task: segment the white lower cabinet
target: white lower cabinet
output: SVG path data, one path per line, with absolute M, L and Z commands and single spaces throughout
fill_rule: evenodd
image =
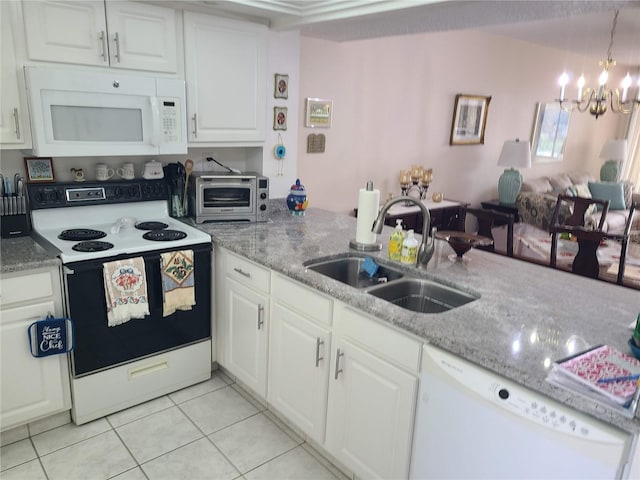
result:
M 223 318 L 218 320 L 225 324 L 223 328 L 225 335 L 224 357 L 219 362 L 232 373 L 243 384 L 265 399 L 267 392 L 269 305 L 269 270 L 225 251 L 223 262 L 226 274 L 224 278 L 224 309 Z
M 274 274 L 272 302 L 270 339 L 269 384 L 269 403 L 319 444 L 324 442 L 326 418 L 326 404 L 328 383 L 330 340 L 331 300 L 303 286 Z
M 67 355 L 63 354 L 40 358 L 36 358 L 31 355 L 28 343 L 27 329 L 33 322 L 43 319 L 50 313 L 56 316 L 62 315 L 60 276 L 58 269 L 54 268 L 44 269 L 16 274 L 3 275 L 0 280 L 1 295 L 0 300 L 0 375 L 1 379 L 0 430 L 5 430 L 71 408 Z
M 399 479 L 408 478 L 418 382 L 417 370 L 406 370 L 397 366 L 391 349 L 382 355 L 371 348 L 375 343 L 387 341 L 391 344 L 400 345 L 405 344 L 403 356 L 410 351 L 419 360 L 420 343 L 408 338 L 398 338 L 401 334 L 386 328 L 344 306 L 336 306 L 335 322 L 331 364 L 331 377 L 329 388 L 326 439 L 326 449 L 361 478 Z M 360 332 L 355 339 L 348 333 L 340 333 L 342 321 L 346 323 L 349 330 Z M 362 329 L 349 323 L 359 323 L 366 328 Z M 367 345 L 369 338 L 372 345 Z

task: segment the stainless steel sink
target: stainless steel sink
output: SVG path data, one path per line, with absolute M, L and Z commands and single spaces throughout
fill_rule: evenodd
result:
M 356 288 L 364 288 L 399 279 L 405 275 L 402 272 L 380 265 L 375 275 L 371 277 L 361 269 L 366 256 L 361 256 L 352 255 L 350 256 L 318 261 L 312 260 L 304 265 L 309 269 Z
M 409 310 L 421 313 L 438 313 L 450 310 L 474 301 L 477 297 L 448 286 L 426 279 L 406 277 L 390 283 L 370 288 L 367 293 Z

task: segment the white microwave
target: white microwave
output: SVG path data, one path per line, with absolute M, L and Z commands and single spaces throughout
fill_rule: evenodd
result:
M 99 73 L 76 70 L 26 66 L 24 70 L 29 104 L 32 136 L 32 151 L 35 156 L 96 156 L 182 154 L 187 153 L 185 86 L 184 80 L 129 75 L 121 72 Z

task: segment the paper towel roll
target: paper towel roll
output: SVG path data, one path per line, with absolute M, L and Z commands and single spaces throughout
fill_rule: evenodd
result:
M 362 187 L 359 191 L 357 221 L 356 242 L 364 244 L 374 244 L 376 241 L 376 234 L 371 232 L 372 226 L 378 214 L 380 194 L 378 189 L 368 190 Z

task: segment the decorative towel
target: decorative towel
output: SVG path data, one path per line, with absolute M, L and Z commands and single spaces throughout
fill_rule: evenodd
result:
M 163 317 L 171 315 L 177 310 L 191 310 L 192 306 L 196 304 L 195 298 L 193 250 L 182 250 L 161 254 L 161 264 L 163 295 Z
M 108 322 L 108 326 L 112 327 L 126 322 L 133 318 L 142 318 L 149 313 L 145 267 L 143 257 L 134 258 L 103 263 L 103 271 L 106 301 Z

